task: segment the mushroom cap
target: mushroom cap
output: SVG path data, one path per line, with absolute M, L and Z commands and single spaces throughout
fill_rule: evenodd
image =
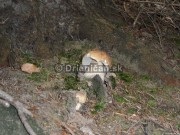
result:
M 87 95 L 85 91 L 78 91 L 76 94 L 76 98 L 79 103 L 85 103 L 87 99 Z
M 89 52 L 84 56 L 89 57 L 94 60 L 98 62 L 102 62 L 104 65 L 108 65 L 110 68 L 112 65 L 112 61 L 110 55 L 105 52 L 106 51 L 97 50 L 93 50 Z
M 26 72 L 30 74 L 32 74 L 34 72 L 40 72 L 40 68 L 39 68 L 35 65 L 30 63 L 26 63 L 21 66 L 21 70 L 24 72 Z

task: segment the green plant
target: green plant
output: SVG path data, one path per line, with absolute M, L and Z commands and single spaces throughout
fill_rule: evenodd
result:
M 66 51 L 62 52 L 61 51 L 60 58 L 60 60 L 62 56 L 63 57 L 67 58 L 70 63 L 73 64 L 79 64 L 80 62 L 80 61 L 82 54 L 82 50 L 78 49 L 71 49 L 69 50 L 65 52 Z
M 177 124 L 177 129 L 180 130 L 180 124 Z
M 118 76 L 121 80 L 125 80 L 123 81 L 130 83 L 128 82 L 132 82 L 133 78 L 133 76 L 127 73 L 121 72 L 120 73 L 119 71 Z
M 104 110 L 105 106 L 105 103 L 103 102 L 99 102 L 95 104 L 97 105 L 94 106 L 94 111 L 93 109 L 92 113 L 96 113 L 101 111 Z
M 128 111 L 128 113 L 133 114 L 137 112 L 137 109 L 135 108 L 129 108 Z
M 126 101 L 123 97 L 116 94 L 116 95 L 113 96 L 116 101 L 120 103 L 126 102 Z
M 180 53 L 176 54 L 175 53 L 175 57 L 179 59 L 180 59 Z
M 148 106 L 152 108 L 156 107 L 157 103 L 155 100 L 149 100 L 147 103 Z
M 174 38 L 174 41 L 177 46 L 180 46 L 180 38 Z
M 30 53 L 26 52 L 21 52 L 21 55 L 23 63 L 31 63 L 37 65 L 39 68 L 41 65 L 40 59 L 39 61 L 37 58 L 33 57 L 34 56 Z
M 141 79 L 146 80 L 151 80 L 151 77 L 149 75 L 145 74 L 143 75 L 141 75 Z
M 117 84 L 116 83 L 116 79 L 114 77 L 110 76 L 111 85 L 114 90 Z
M 65 89 L 77 89 L 77 85 L 78 81 L 76 77 L 72 76 L 66 76 L 64 80 L 65 82 Z
M 152 88 L 148 91 L 152 94 L 154 94 L 158 93 L 158 89 L 156 88 Z
M 47 81 L 49 77 L 49 74 L 47 70 L 43 69 L 42 68 L 41 72 L 35 73 L 33 73 L 29 76 L 28 77 L 29 80 L 34 80 L 32 81 L 38 82 Z

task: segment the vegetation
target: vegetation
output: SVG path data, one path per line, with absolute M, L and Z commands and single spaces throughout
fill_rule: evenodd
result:
M 29 76 L 28 77 L 29 80 L 32 80 L 39 83 L 40 82 L 44 81 L 48 81 L 49 77 L 49 73 L 46 69 L 42 69 L 41 72 L 35 73 L 33 73 Z
M 116 75 L 120 78 L 120 79 L 128 83 L 132 82 L 133 80 L 133 76 L 128 73 L 120 72 Z
M 64 80 L 65 85 L 65 89 L 69 90 L 70 89 L 76 90 L 77 88 L 78 81 L 76 77 L 72 76 L 66 76 Z
M 128 111 L 128 113 L 133 114 L 137 112 L 137 109 L 135 108 L 129 108 Z
M 68 62 L 71 64 L 79 64 L 80 62 L 80 60 L 82 56 L 82 50 L 78 49 L 71 49 L 69 50 L 65 52 L 65 51 L 60 54 L 60 59 L 63 57 L 67 58 Z
M 97 105 L 94 106 L 94 110 L 91 112 L 94 114 L 98 112 L 103 111 L 105 108 L 105 103 L 103 102 L 99 102 L 95 104 Z
M 40 60 L 36 57 L 34 57 L 31 53 L 25 52 L 21 52 L 22 62 L 25 63 L 31 63 L 37 65 L 39 67 L 41 67 L 42 66 L 41 61 L 42 60 Z
M 149 75 L 143 74 L 145 75 L 141 75 L 141 79 L 146 80 L 151 80 L 151 77 Z
M 111 76 L 110 79 L 111 85 L 114 90 L 117 84 L 116 83 L 116 79 L 115 78 Z
M 147 104 L 148 106 L 152 108 L 156 107 L 157 104 L 155 100 L 149 100 Z
M 116 101 L 120 103 L 127 102 L 124 98 L 124 97 L 121 96 L 116 94 L 116 95 L 113 96 Z

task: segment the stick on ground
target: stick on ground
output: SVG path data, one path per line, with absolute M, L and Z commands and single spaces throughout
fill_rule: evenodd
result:
M 17 101 L 11 96 L 5 92 L 0 88 L 0 101 L 3 101 L 1 102 L 0 103 L 8 103 L 12 105 L 17 109 L 19 117 L 26 130 L 29 134 L 30 135 L 36 135 L 36 134 L 31 127 L 27 121 L 26 116 L 25 118 L 25 114 L 27 114 L 32 117 L 33 117 L 33 115 L 30 111 L 25 108 L 23 104 L 18 101 Z

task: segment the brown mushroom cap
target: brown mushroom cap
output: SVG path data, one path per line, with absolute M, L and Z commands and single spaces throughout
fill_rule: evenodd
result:
M 111 58 L 105 51 L 97 50 L 93 50 L 91 51 L 86 55 L 97 61 L 98 62 L 103 62 L 103 64 L 108 65 L 110 68 L 112 66 L 112 62 Z
M 35 65 L 30 63 L 26 63 L 21 66 L 21 70 L 24 72 L 26 72 L 30 74 L 32 74 L 34 72 L 40 72 L 40 68 L 39 68 Z

